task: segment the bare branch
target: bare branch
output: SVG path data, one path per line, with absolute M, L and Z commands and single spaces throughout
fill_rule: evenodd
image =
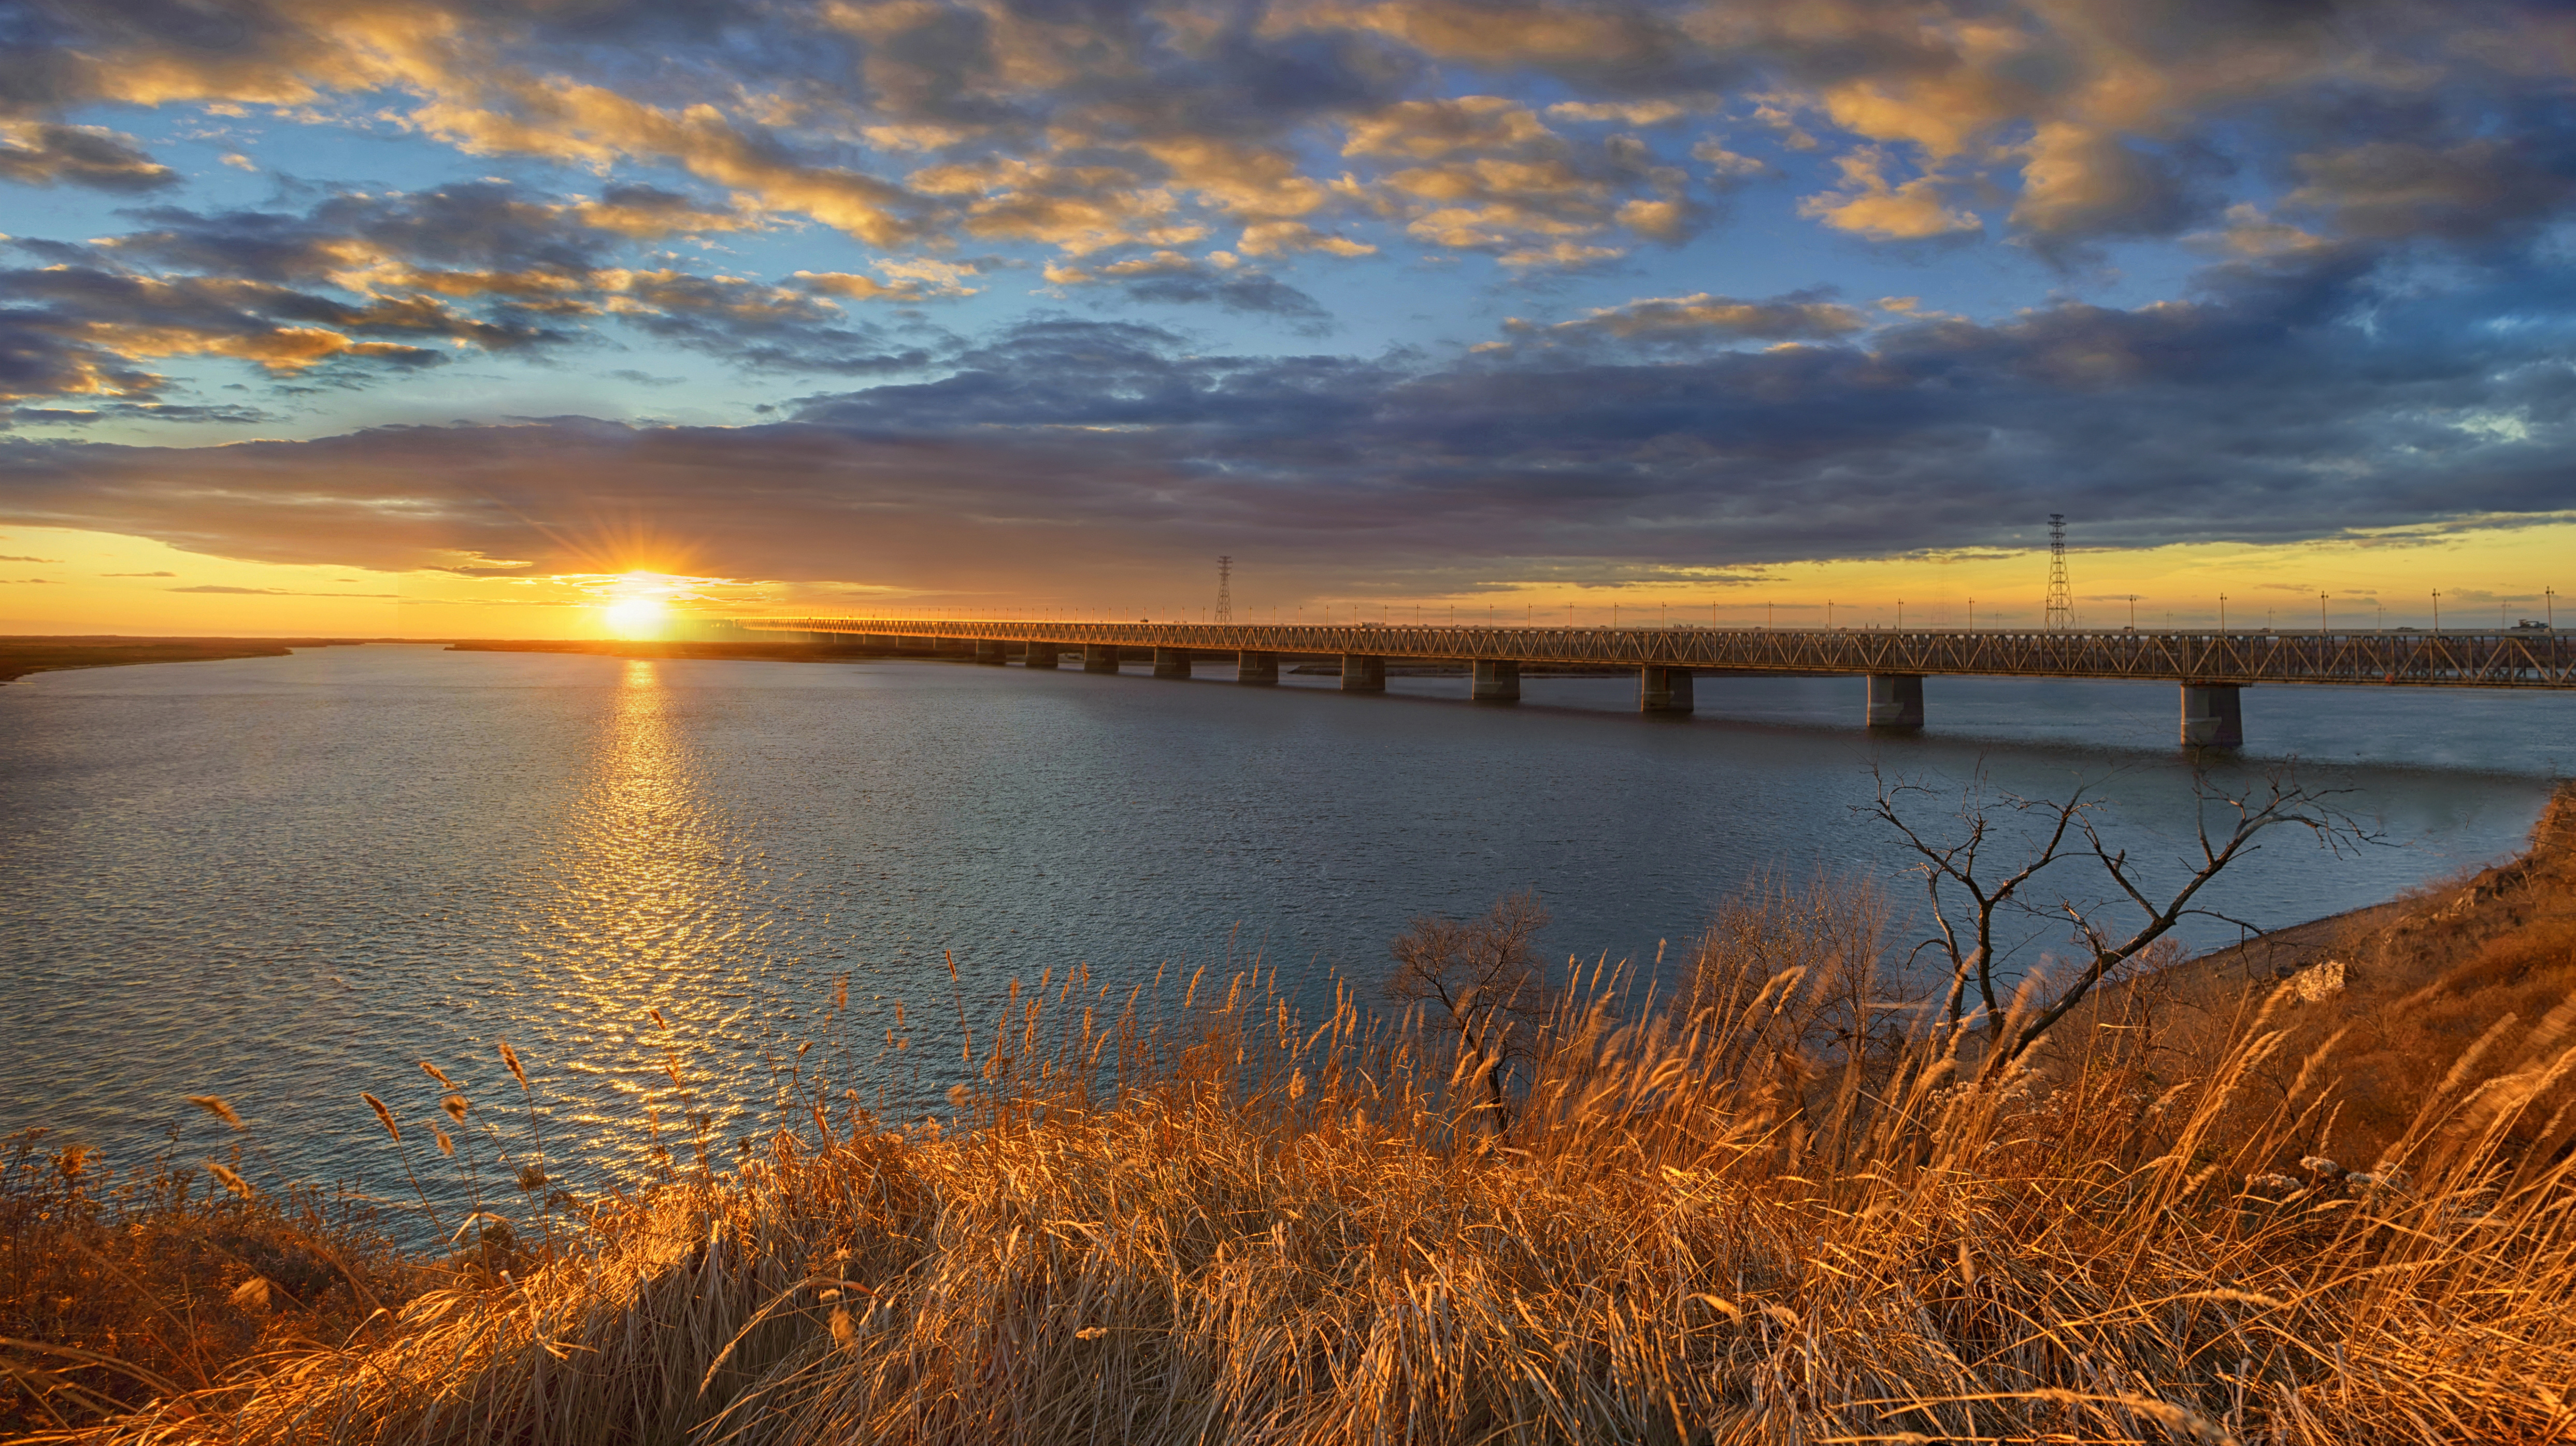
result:
M 1984 1007 L 1978 1012 L 1990 1042 L 1986 1072 L 2011 1066 L 2106 979 L 2154 947 L 2184 919 L 2197 915 L 2226 917 L 2196 904 L 2197 897 L 2219 874 L 2259 847 L 2261 836 L 2280 827 L 2300 827 L 2339 856 L 2347 847 L 2382 841 L 2381 835 L 2340 809 L 2333 800 L 2347 791 L 2304 788 L 2286 765 L 2267 774 L 2259 786 L 2230 791 L 2202 772 L 2194 778 L 2197 859 L 2184 858 L 2189 876 L 2169 891 L 2151 888 L 2128 853 L 2106 837 L 2090 785 L 2080 785 L 2062 802 L 1985 791 L 1982 774 L 1966 788 L 1957 812 L 1962 832 L 1950 841 L 1929 838 L 1900 815 L 1903 801 L 1932 791 L 1921 784 L 1880 782 L 1870 814 L 1893 827 L 1917 856 L 1933 909 L 1936 938 L 1952 967 L 1942 1015 L 1954 1028 L 1962 1024 L 1966 989 L 1973 980 Z M 2122 897 L 2145 917 L 2135 928 L 2117 936 L 2075 900 L 2062 898 L 2049 913 L 2063 914 L 2088 958 L 2079 974 L 2022 1016 L 2005 1011 L 1997 989 L 1996 914 L 2005 909 L 2040 914 L 2020 899 L 2043 871 L 2077 853 L 2087 853 Z M 1981 876 L 1981 852 L 1992 839 L 1991 824 L 1996 809 L 2047 816 L 2046 830 L 2018 869 L 1993 884 Z M 1965 908 L 1953 910 L 1945 886 L 1965 895 Z

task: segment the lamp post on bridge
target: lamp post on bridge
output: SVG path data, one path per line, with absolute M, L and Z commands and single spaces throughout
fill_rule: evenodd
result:
M 2439 602 L 2440 593 L 2437 588 L 2431 591 L 2433 613 L 2432 618 L 2432 630 L 2436 633 L 2440 632 Z

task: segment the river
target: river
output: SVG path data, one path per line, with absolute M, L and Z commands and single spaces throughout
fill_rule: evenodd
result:
M 42 1125 L 130 1160 L 156 1148 L 211 1154 L 230 1138 L 185 1095 L 230 1099 L 275 1172 L 384 1186 L 393 1167 L 358 1092 L 425 1122 L 438 1095 L 416 1062 L 438 1062 L 488 1111 L 517 1099 L 493 1051 L 506 1037 L 528 1061 L 550 1129 L 621 1169 L 637 1159 L 641 1107 L 672 1108 L 664 1042 L 674 1042 L 718 1134 L 749 1130 L 771 1097 L 771 1074 L 845 975 L 859 1033 L 890 1028 L 898 999 L 924 1046 L 871 1084 L 904 1113 L 935 1099 L 959 1004 L 984 1019 L 1011 980 L 1086 964 L 1104 985 L 1263 961 L 1297 997 L 1319 1002 L 1336 972 L 1370 986 L 1392 935 L 1420 912 L 1473 913 L 1512 888 L 1540 891 L 1555 954 L 1638 959 L 1683 946 L 1719 901 L 1760 874 L 1872 873 L 1912 900 L 1898 839 L 1860 814 L 1882 773 L 1931 783 L 1927 822 L 1981 769 L 1991 787 L 2055 796 L 2088 781 L 2112 804 L 2107 824 L 2146 855 L 2169 857 L 2188 840 L 2192 774 L 2175 749 L 2172 687 L 2089 682 L 1931 679 L 1923 735 L 1875 738 L 1859 729 L 1855 679 L 1701 679 L 1692 719 L 1639 717 L 1630 679 L 1529 679 L 1517 708 L 1470 705 L 1462 678 L 1397 678 L 1376 698 L 1296 675 L 1276 690 L 905 660 L 847 664 L 637 660 L 374 645 L 262 659 L 42 673 L 0 693 L 0 1132 Z M 2336 854 L 2286 832 L 2212 889 L 2214 907 L 2270 928 L 2354 907 L 2513 852 L 2576 751 L 2576 695 L 2281 688 L 2245 692 L 2246 774 L 2295 758 L 2385 839 Z M 2192 943 L 2232 942 L 2235 926 L 2199 920 Z

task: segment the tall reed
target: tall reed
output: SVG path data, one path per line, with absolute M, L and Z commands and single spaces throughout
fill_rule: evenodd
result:
M 674 1167 L 658 1187 L 586 1201 L 587 1222 L 508 1277 L 467 1278 L 417 1296 L 369 1340 L 279 1354 L 254 1376 L 171 1397 L 96 1435 L 117 1442 L 1799 1442 L 2544 1442 L 2576 1439 L 2576 1262 L 2569 1160 L 2510 1144 L 2576 1062 L 2568 1011 L 2500 1027 L 2484 1049 L 2515 1064 L 2498 1085 L 2435 1092 L 2391 1155 L 2357 1176 L 2297 1167 L 2337 1104 L 2332 1054 L 2306 1059 L 2290 1089 L 2246 1088 L 2283 1044 L 2279 998 L 2251 1006 L 2212 1067 L 2192 1079 L 2155 1080 L 2129 1055 L 2061 1041 L 2043 1071 L 1977 1085 L 1960 1041 L 1906 1028 L 1843 933 L 1777 916 L 1708 943 L 1694 982 L 1667 1006 L 1612 968 L 1569 968 L 1507 1099 L 1485 1089 L 1474 1034 L 1378 1019 L 1347 989 L 1321 1018 L 1305 1018 L 1258 972 L 1193 982 L 1184 1008 L 1159 1021 L 1075 973 L 1014 992 L 1001 1019 L 975 1022 L 953 1119 L 898 1128 L 857 1106 L 861 1081 L 801 1079 L 774 1132 L 731 1172 Z

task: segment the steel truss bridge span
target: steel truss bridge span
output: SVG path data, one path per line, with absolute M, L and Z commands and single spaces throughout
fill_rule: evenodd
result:
M 1381 659 L 1681 668 L 1731 672 L 2061 677 L 2231 684 L 2576 689 L 2576 636 L 2539 630 L 2258 632 L 2201 630 L 2022 631 L 1484 627 L 1397 624 L 1356 626 L 802 617 L 749 623 L 754 629 L 908 639 L 1271 653 L 1291 657 L 1373 656 Z
M 1640 712 L 1690 713 L 1698 675 L 1857 675 L 1867 678 L 1866 723 L 1875 728 L 1918 729 L 1925 721 L 1923 686 L 1926 676 L 2063 677 L 2173 682 L 2180 686 L 2180 739 L 2186 746 L 2235 747 L 2243 743 L 2240 689 L 2251 684 L 2576 690 L 2576 639 L 2543 628 L 2481 631 L 1963 630 L 1859 630 L 1252 624 L 810 617 L 755 622 L 755 629 L 848 639 L 883 650 L 970 653 L 978 663 L 1006 664 L 1015 646 L 1026 666 L 1054 670 L 1062 652 L 1079 651 L 1086 672 L 1118 673 L 1131 650 L 1150 650 L 1156 677 L 1188 678 L 1199 654 L 1233 654 L 1242 684 L 1276 685 L 1281 658 L 1340 658 L 1343 691 L 1383 692 L 1388 661 L 1465 662 L 1476 702 L 1515 703 L 1524 665 L 1634 668 Z

